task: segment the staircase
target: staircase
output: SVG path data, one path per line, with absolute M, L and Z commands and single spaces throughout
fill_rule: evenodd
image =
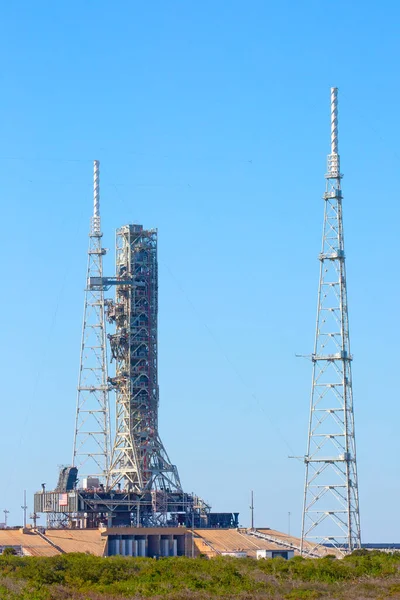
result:
M 36 534 L 38 535 L 45 541 L 55 549 L 61 554 L 65 554 L 66 552 L 63 550 L 53 542 L 43 533 L 38 530 L 36 530 Z
M 289 549 L 295 550 L 300 553 L 300 545 L 295 544 L 286 540 L 254 530 L 249 529 L 245 531 L 247 535 L 251 535 L 258 538 L 286 547 Z M 307 549 L 303 547 L 303 555 L 313 558 L 320 558 L 320 555 Z

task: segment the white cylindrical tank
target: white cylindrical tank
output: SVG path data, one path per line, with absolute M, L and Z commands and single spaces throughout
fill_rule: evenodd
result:
M 169 540 L 167 539 L 161 539 L 161 549 L 160 547 L 161 552 L 161 556 L 165 557 L 169 556 Z
M 138 556 L 138 542 L 137 540 L 133 540 L 133 556 Z
M 178 539 L 177 541 L 177 539 L 173 539 L 173 543 L 172 554 L 173 556 L 177 556 Z
M 108 544 L 108 556 L 113 556 L 117 554 L 116 549 L 116 545 L 118 540 L 113 539 L 109 539 Z
M 127 539 L 126 542 L 126 555 L 131 556 L 133 555 L 133 539 Z
M 138 541 L 137 539 L 138 545 L 138 556 L 142 557 L 146 556 L 146 541 L 143 539 L 139 539 Z

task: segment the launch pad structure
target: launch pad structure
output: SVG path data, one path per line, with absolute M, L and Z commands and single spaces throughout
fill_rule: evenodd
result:
M 171 461 L 160 437 L 158 419 L 159 396 L 158 375 L 158 288 L 157 230 L 130 223 L 117 229 L 115 275 L 104 277 L 102 237 L 100 218 L 99 161 L 94 161 L 94 209 L 89 238 L 89 249 L 72 465 L 61 469 L 57 486 L 52 492 L 45 489 L 35 494 L 34 513 L 46 513 L 49 527 L 95 528 L 100 527 L 157 527 L 220 528 L 238 527 L 238 513 L 213 513 L 210 506 L 195 494 L 184 492 L 177 468 Z M 338 111 L 337 88 L 331 88 L 331 152 L 328 156 L 322 248 L 319 255 L 320 269 L 317 318 L 314 351 L 312 355 L 313 371 L 307 449 L 305 457 L 305 478 L 300 553 L 314 556 L 331 548 L 340 557 L 361 546 L 361 541 L 350 344 L 343 226 L 340 160 L 338 149 Z M 115 433 L 111 436 L 109 396 L 115 394 Z M 115 373 L 109 377 L 107 353 L 115 367 Z M 112 288 L 115 297 L 105 299 L 104 294 Z
M 116 230 L 116 273 L 110 277 L 103 276 L 103 258 L 106 252 L 102 245 L 100 213 L 100 180 L 99 161 L 94 161 L 94 207 L 90 230 L 86 286 L 72 464 L 61 469 L 56 490 L 36 492 L 34 500 L 34 513 L 46 513 L 48 527 L 90 528 L 103 526 L 148 527 L 238 527 L 238 513 L 211 513 L 211 507 L 197 495 L 183 491 L 177 468 L 170 460 L 160 437 L 158 423 L 159 392 L 158 379 L 158 287 L 157 229 L 146 230 L 139 224 L 124 225 Z M 111 443 L 109 396 L 115 392 L 115 433 Z M 115 368 L 114 376 L 108 376 L 108 353 Z M 105 299 L 104 294 L 111 289 L 115 290 L 114 298 Z M 106 321 L 112 333 L 106 333 Z

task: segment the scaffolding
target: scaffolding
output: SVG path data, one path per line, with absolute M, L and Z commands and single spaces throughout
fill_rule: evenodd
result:
M 115 377 L 109 378 L 109 383 L 116 393 L 116 432 L 107 487 L 112 489 L 121 484 L 127 489 L 141 493 L 150 490 L 155 493 L 181 491 L 181 485 L 176 467 L 171 463 L 160 438 L 158 428 L 158 408 L 159 400 L 157 350 L 158 278 L 157 263 L 157 230 L 144 230 L 141 225 L 134 224 L 118 228 L 116 235 L 116 272 L 115 301 L 106 301 L 107 320 L 115 325 L 115 334 L 109 335 L 112 359 L 116 364 Z
M 159 434 L 158 419 L 159 396 L 158 377 L 158 288 L 157 229 L 145 229 L 139 224 L 124 225 L 116 231 L 116 274 L 111 277 L 104 277 L 102 261 L 105 251 L 102 247 L 99 204 L 99 164 L 95 160 L 94 173 L 94 211 L 90 236 L 89 257 L 85 303 L 73 457 L 73 465 L 61 468 L 56 490 L 35 493 L 35 512 L 46 513 L 49 525 L 74 527 L 125 526 L 153 527 L 157 526 L 238 527 L 238 513 L 211 513 L 209 505 L 197 496 L 183 492 L 176 466 L 171 463 Z M 112 450 L 109 442 L 110 432 L 108 402 L 109 392 L 115 392 L 115 432 Z M 107 338 L 110 346 L 110 362 L 115 365 L 115 374 L 108 376 L 106 344 Z M 115 288 L 115 299 L 104 299 L 104 291 Z M 106 336 L 105 321 L 112 330 Z M 82 471 L 88 475 L 83 480 Z

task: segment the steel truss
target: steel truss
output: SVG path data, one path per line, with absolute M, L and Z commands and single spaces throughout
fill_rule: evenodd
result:
M 47 528 L 71 527 L 75 526 L 93 528 L 101 526 L 133 526 L 148 527 L 167 526 L 209 527 L 213 518 L 219 518 L 227 515 L 210 513 L 210 507 L 196 495 L 183 493 L 179 491 L 173 492 L 148 491 L 141 494 L 117 489 L 106 492 L 104 487 L 96 490 L 73 490 L 68 492 L 46 491 L 35 494 L 34 500 L 35 512 L 47 514 Z M 60 497 L 66 504 L 65 508 L 60 505 Z
M 35 513 L 45 513 L 50 527 L 64 527 L 135 526 L 238 527 L 238 513 L 210 513 L 210 506 L 197 496 L 183 492 L 176 466 L 171 463 L 159 435 L 158 426 L 159 389 L 158 384 L 158 289 L 157 230 L 144 230 L 141 225 L 126 225 L 116 231 L 116 274 L 112 277 L 104 277 L 102 259 L 106 251 L 102 248 L 99 203 L 99 162 L 94 163 L 94 211 L 90 237 L 75 428 L 72 465 L 61 468 L 56 489 L 49 492 L 44 488 L 34 496 Z M 111 390 L 116 392 L 116 427 L 112 452 L 110 444 L 110 418 L 108 397 Z M 115 362 L 115 376 L 107 377 L 106 337 L 110 342 L 111 362 Z M 78 468 L 81 474 L 104 477 L 104 481 L 92 479 L 78 485 Z M 115 286 L 115 300 L 104 300 L 104 292 Z M 116 328 L 106 336 L 105 319 Z
M 46 515 L 46 525 L 47 529 L 65 529 L 69 527 L 70 521 L 70 515 L 65 513 L 48 512 Z
M 306 540 L 314 545 L 310 552 L 317 551 L 321 545 L 332 546 L 343 554 L 361 546 L 358 486 L 354 421 L 350 348 L 342 210 L 342 200 L 340 162 L 338 151 L 337 106 L 337 88 L 331 88 L 331 153 L 328 157 L 328 171 L 326 175 L 325 209 L 322 248 L 320 256 L 320 274 L 315 342 L 313 357 L 313 371 L 307 453 L 305 457 L 305 481 L 301 547 L 302 551 Z
M 158 433 L 158 408 L 159 400 L 157 352 L 158 277 L 157 264 L 157 230 L 143 230 L 142 225 L 126 225 L 116 231 L 116 260 L 115 301 L 107 300 L 106 311 L 108 322 L 115 324 L 115 333 L 109 336 L 112 359 L 116 364 L 115 377 L 109 378 L 110 386 L 116 391 L 116 431 L 107 488 L 111 489 L 121 485 L 137 493 L 152 492 L 154 513 L 165 517 L 166 511 L 162 508 L 168 503 L 162 495 L 182 490 L 176 466 L 171 463 Z
M 102 287 L 95 288 L 90 285 L 91 278 L 103 278 L 103 256 L 106 252 L 102 247 L 102 237 L 100 220 L 99 193 L 99 161 L 94 161 L 94 209 L 89 237 L 87 280 L 85 292 L 84 315 L 83 321 L 79 376 L 78 382 L 76 415 L 72 465 L 78 467 L 80 474 L 105 477 L 109 468 L 110 440 L 110 426 L 107 372 L 107 359 L 104 314 L 104 292 Z

